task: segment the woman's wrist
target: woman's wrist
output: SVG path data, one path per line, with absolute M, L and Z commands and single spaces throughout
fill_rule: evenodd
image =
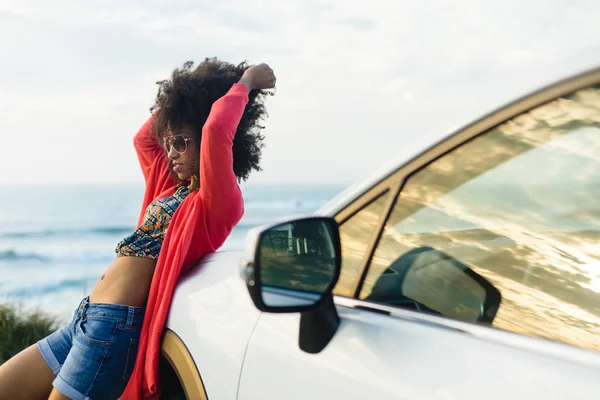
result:
M 243 84 L 248 90 L 249 91 L 253 90 L 253 88 L 252 79 L 245 74 L 244 74 L 240 80 L 238 82 L 239 84 Z

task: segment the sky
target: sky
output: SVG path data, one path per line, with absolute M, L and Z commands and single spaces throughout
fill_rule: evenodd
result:
M 0 129 L 4 150 L 0 162 L 0 184 L 134 184 L 142 181 L 131 138 L 148 116 L 157 88 L 154 82 L 168 77 L 171 70 L 189 60 L 197 62 L 212 55 L 235 63 L 246 60 L 252 63 L 267 62 L 277 74 L 276 96 L 268 98 L 262 171 L 251 175 L 249 182 L 352 182 L 366 177 L 416 143 L 427 143 L 530 91 L 578 71 L 600 65 L 600 1 L 468 1 L 316 0 L 126 1 L 0 0 Z

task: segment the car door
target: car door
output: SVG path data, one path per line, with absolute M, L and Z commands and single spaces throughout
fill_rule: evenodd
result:
M 504 399 L 509 398 L 588 399 L 600 396 L 600 233 L 600 71 L 594 71 L 550 87 L 501 110 L 464 129 L 401 168 L 338 215 L 342 244 L 342 273 L 335 290 L 335 302 L 341 323 L 331 342 L 319 354 L 307 354 L 298 347 L 300 314 L 262 314 L 249 341 L 237 394 L 240 400 L 301 399 Z

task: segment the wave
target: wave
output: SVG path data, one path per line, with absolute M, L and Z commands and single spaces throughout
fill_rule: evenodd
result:
M 0 238 L 13 239 L 43 238 L 64 237 L 71 237 L 76 236 L 78 237 L 92 235 L 122 237 L 129 235 L 137 229 L 133 226 L 115 226 L 113 227 L 98 227 L 78 229 L 53 229 L 22 231 L 12 231 L 0 233 Z M 251 216 L 249 218 L 245 217 L 244 220 L 237 224 L 235 228 L 238 230 L 246 230 L 258 225 L 271 221 L 273 217 L 269 217 L 263 216 L 258 218 Z
M 70 237 L 95 236 L 126 236 L 132 233 L 136 229 L 135 225 L 111 225 L 107 226 L 75 227 L 38 229 L 8 230 L 4 232 L 0 231 L 0 239 L 38 239 Z M 305 214 L 318 208 L 321 202 L 314 201 L 290 200 L 288 201 L 254 201 L 246 202 L 244 220 L 238 226 L 239 229 L 247 229 L 253 226 L 258 225 L 271 220 L 275 217 L 283 217 L 287 215 Z
M 85 287 L 89 283 L 89 279 L 67 279 L 56 282 L 48 283 L 41 283 L 18 288 L 7 291 L 6 295 L 17 298 L 20 297 L 25 297 L 38 296 L 63 291 L 67 289 L 80 289 Z
M 122 235 L 127 235 L 131 233 L 135 230 L 135 226 L 107 226 L 105 227 L 77 228 L 55 229 L 50 229 L 27 231 L 16 231 L 0 233 L 0 238 L 43 238 L 61 236 L 101 235 L 111 236 Z
M 110 262 L 115 256 L 114 250 L 108 249 L 105 251 L 92 250 L 72 251 L 67 251 L 59 249 L 43 251 L 33 251 L 10 248 L 11 249 L 0 250 L 0 261 L 10 261 L 14 262 L 21 261 L 35 261 L 45 263 L 51 263 L 55 262 L 68 263 L 95 262 Z
M 24 262 L 47 263 L 72 264 L 97 263 L 103 262 L 110 263 L 116 256 L 114 249 L 118 241 L 115 241 L 114 245 L 102 246 L 95 245 L 91 243 L 83 247 L 78 247 L 70 248 L 68 242 L 57 246 L 41 246 L 37 247 L 29 246 L 16 246 L 0 247 L 0 262 L 10 262 L 15 263 Z M 244 237 L 248 230 L 257 224 L 245 224 L 241 223 L 236 226 L 224 245 L 222 249 L 241 249 L 244 245 Z
M 8 261 L 25 260 L 23 261 L 30 260 L 43 261 L 47 261 L 47 258 L 35 253 L 20 253 L 15 250 L 11 249 L 11 250 L 0 251 L 0 260 Z

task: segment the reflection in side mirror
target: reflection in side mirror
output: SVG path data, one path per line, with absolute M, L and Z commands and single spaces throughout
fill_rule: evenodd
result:
M 330 218 L 311 217 L 274 226 L 259 232 L 254 256 L 252 280 L 248 282 L 251 295 L 257 307 L 263 311 L 278 312 L 304 311 L 316 306 L 333 288 L 339 276 L 341 262 L 339 236 L 336 222 Z
M 468 267 L 444 253 L 429 247 L 423 247 L 409 251 L 394 262 L 375 284 L 369 300 L 381 302 L 397 306 L 440 315 L 463 321 L 491 323 L 495 317 L 501 301 L 501 294 L 491 283 Z

